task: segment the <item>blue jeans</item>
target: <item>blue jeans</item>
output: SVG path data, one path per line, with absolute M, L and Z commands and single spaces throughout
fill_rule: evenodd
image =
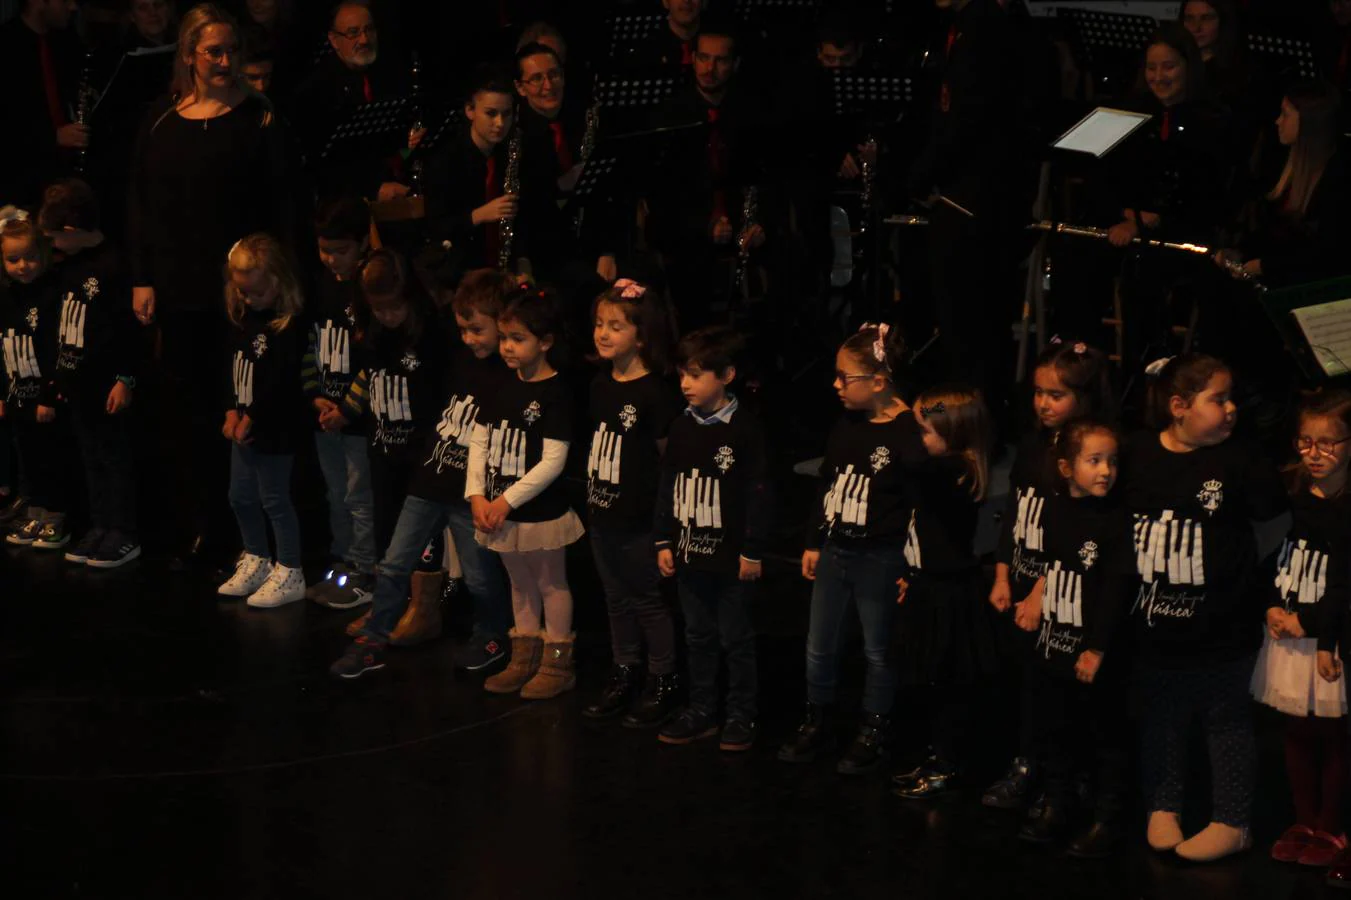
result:
M 889 715 L 894 698 L 896 679 L 889 657 L 893 618 L 896 610 L 897 580 L 903 575 L 905 562 L 899 548 L 883 550 L 856 550 L 840 547 L 828 541 L 822 548 L 812 592 L 806 656 L 807 691 L 809 703 L 825 705 L 835 703 L 839 653 L 845 617 L 852 607 L 856 608 L 861 625 L 864 653 L 867 665 L 862 706 L 866 714 Z
M 77 402 L 69 407 L 76 436 L 83 461 L 89 501 L 89 516 L 92 527 L 117 531 L 127 538 L 137 538 L 137 525 L 135 499 L 134 454 L 128 411 L 109 416 L 103 406 Z
M 294 458 L 291 454 L 264 454 L 245 446 L 232 444 L 229 501 L 238 523 L 245 552 L 270 559 L 267 526 L 271 523 L 276 545 L 276 562 L 289 568 L 300 568 L 302 564 L 298 515 L 291 498 L 291 474 Z
M 679 594 L 685 618 L 689 681 L 689 706 L 712 716 L 717 708 L 717 681 L 720 647 L 725 657 L 728 674 L 728 692 L 725 707 L 727 718 L 738 717 L 754 722 L 757 711 L 757 666 L 755 633 L 747 611 L 746 585 L 733 576 L 682 568 L 678 578 Z
M 373 500 L 369 462 L 365 436 L 323 432 L 315 432 L 315 444 L 318 458 L 327 489 L 327 498 L 331 539 L 330 556 L 348 563 L 356 572 L 374 572 L 376 561 Z
M 362 633 L 372 640 L 386 642 L 407 607 L 411 573 L 416 567 L 429 541 L 444 527 L 449 528 L 457 550 L 466 587 L 475 603 L 475 632 L 481 636 L 504 636 L 512 626 L 512 616 L 507 582 L 496 554 L 476 543 L 471 513 L 466 503 L 443 504 L 410 495 L 405 500 L 386 553 L 378 566 L 372 612 Z

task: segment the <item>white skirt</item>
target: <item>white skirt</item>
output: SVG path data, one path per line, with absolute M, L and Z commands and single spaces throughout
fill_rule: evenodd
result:
M 1256 663 L 1251 683 L 1251 693 L 1256 700 L 1286 714 L 1301 717 L 1309 715 L 1331 718 L 1343 717 L 1347 714 L 1346 674 L 1331 684 L 1318 675 L 1316 665 L 1317 643 L 1315 638 L 1273 638 L 1267 633 Z
M 568 509 L 564 515 L 556 519 L 544 522 L 505 522 L 497 531 L 490 534 L 479 531 L 475 532 L 476 540 L 481 546 L 496 552 L 525 552 L 561 549 L 579 540 L 586 531 L 575 511 Z

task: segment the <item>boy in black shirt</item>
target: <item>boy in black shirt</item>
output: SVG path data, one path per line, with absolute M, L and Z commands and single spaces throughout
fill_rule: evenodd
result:
M 309 305 L 309 344 L 302 366 L 303 391 L 314 412 L 314 443 L 327 490 L 331 542 L 328 555 L 333 565 L 322 582 L 307 589 L 307 596 L 324 606 L 346 610 L 368 600 L 373 589 L 376 556 L 371 478 L 364 427 L 360 422 L 350 423 L 338 431 L 326 431 L 319 425 L 322 414 L 341 405 L 355 377 L 358 336 L 364 332 L 370 316 L 357 277 L 368 249 L 371 218 L 367 205 L 358 197 L 346 197 L 322 206 L 315 220 L 319 261 L 323 264 L 314 276 L 314 295 Z
M 60 310 L 57 353 L 53 375 L 57 395 L 68 411 L 84 466 L 89 499 L 90 529 L 65 555 L 66 561 L 98 568 L 115 568 L 141 555 L 136 519 L 132 443 L 126 411 L 132 402 L 140 361 L 140 331 L 132 314 L 130 284 L 119 254 L 101 231 L 99 205 L 88 183 L 70 178 L 47 187 L 38 220 L 57 252 L 65 255 L 56 273 Z
M 742 340 L 725 326 L 698 330 L 681 341 L 676 356 L 682 391 L 690 406 L 671 426 L 661 474 L 654 525 L 659 569 L 666 578 L 678 574 L 679 592 L 685 617 L 689 672 L 689 705 L 659 732 L 661 742 L 683 745 L 716 733 L 718 646 L 720 640 L 729 674 L 725 721 L 720 738 L 721 750 L 748 751 L 755 738 L 757 676 L 754 631 L 747 613 L 745 583 L 760 579 L 762 552 L 770 519 L 764 440 L 758 421 L 738 410 L 739 401 L 726 390 L 736 377 L 735 358 Z

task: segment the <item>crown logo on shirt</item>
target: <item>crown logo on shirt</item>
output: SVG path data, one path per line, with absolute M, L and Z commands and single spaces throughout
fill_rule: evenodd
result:
M 252 345 L 252 349 L 255 359 L 259 359 L 264 355 L 268 348 L 268 344 L 266 335 L 260 333 L 253 338 Z
M 1080 559 L 1083 565 L 1086 570 L 1091 569 L 1097 560 L 1098 556 L 1098 545 L 1092 541 L 1087 541 L 1080 549 L 1078 553 Z
M 717 452 L 714 457 L 714 461 L 721 472 L 725 473 L 735 464 L 735 458 L 731 447 L 723 445 Z
M 871 466 L 874 473 L 878 473 L 890 463 L 891 459 L 888 447 L 877 447 L 871 455 L 870 460 Z
M 87 300 L 90 300 L 98 294 L 100 289 L 98 279 L 91 276 L 84 281 L 82 286 Z
M 349 303 L 344 307 L 344 314 L 350 326 L 355 327 L 356 323 L 356 319 L 355 310 L 353 304 Z
M 1210 514 L 1215 513 L 1220 507 L 1223 501 L 1222 482 L 1214 479 L 1205 481 L 1201 490 L 1196 496 L 1202 507 Z
M 410 350 L 404 354 L 400 362 L 401 367 L 407 372 L 411 373 L 417 369 L 421 364 L 415 352 Z
M 637 409 L 631 404 L 626 404 L 620 412 L 618 417 L 620 422 L 626 431 L 631 429 L 637 423 L 638 417 Z
M 523 418 L 527 425 L 532 425 L 541 418 L 542 410 L 539 401 L 531 401 L 522 414 Z
M 34 330 L 38 327 L 39 315 L 39 311 L 37 307 L 31 307 L 28 311 L 26 317 L 27 326 L 30 330 Z

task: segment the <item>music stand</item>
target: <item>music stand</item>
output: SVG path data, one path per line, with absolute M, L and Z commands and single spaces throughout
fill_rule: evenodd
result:
M 1114 63 L 1118 64 L 1126 63 L 1127 72 L 1133 68 L 1136 58 L 1145 48 L 1158 26 L 1157 20 L 1149 16 L 1112 13 L 1093 10 L 1065 7 L 1056 7 L 1057 17 L 1063 17 L 1069 22 L 1078 44 L 1099 83 L 1108 84 L 1113 78 L 1100 70 Z
M 1287 349 L 1294 357 L 1303 375 L 1313 384 L 1335 379 L 1345 380 L 1351 367 L 1351 312 L 1345 305 L 1351 305 L 1351 277 L 1329 280 L 1258 293 L 1257 300 L 1275 327 Z
M 416 151 L 418 155 L 425 155 L 438 146 L 441 140 L 454 131 L 462 123 L 462 109 L 457 105 L 452 105 L 446 112 L 437 111 L 431 112 L 429 116 L 431 124 L 427 126 L 427 132 Z
M 890 74 L 865 73 L 846 69 L 832 69 L 831 74 L 833 97 L 833 109 L 837 115 L 862 114 L 873 120 L 883 119 L 893 121 L 899 119 L 905 108 L 914 100 L 914 80 L 911 76 Z
M 401 97 L 374 101 L 362 105 L 353 110 L 347 119 L 337 126 L 326 142 L 320 155 L 320 159 L 328 159 L 335 147 L 376 139 L 402 136 L 408 130 L 408 98 Z
M 580 238 L 586 206 L 589 200 L 599 197 L 608 197 L 610 184 L 618 167 L 619 159 L 615 156 L 598 156 L 593 153 L 592 157 L 585 163 L 569 198 L 568 205 L 574 209 L 573 226 L 575 234 Z
M 667 17 L 661 14 L 632 14 L 612 16 L 608 21 L 610 32 L 609 53 L 610 59 L 619 59 L 630 54 L 660 28 Z
M 766 29 L 784 26 L 793 27 L 812 20 L 817 14 L 821 5 L 820 0 L 735 0 L 735 15 L 746 24 L 754 24 Z
M 1306 79 L 1317 78 L 1319 71 L 1312 42 L 1307 39 L 1278 35 L 1249 34 L 1248 39 L 1248 48 L 1255 56 L 1259 57 L 1279 76 Z
M 659 104 L 674 93 L 682 77 L 676 75 L 647 75 L 597 76 L 593 98 L 603 108 L 615 110 L 648 108 Z

